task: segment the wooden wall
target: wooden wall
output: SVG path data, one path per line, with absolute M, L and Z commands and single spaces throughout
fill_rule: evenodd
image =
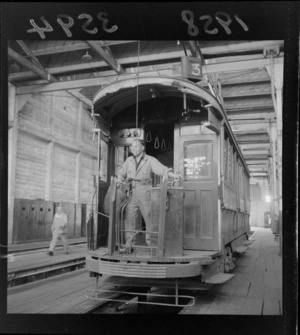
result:
M 256 181 L 255 185 L 254 183 L 250 184 L 251 209 L 250 210 L 250 226 L 264 227 L 264 215 L 265 213 L 270 211 L 271 209 L 270 203 L 265 202 L 265 196 L 270 194 L 270 193 L 267 180 L 259 180 L 261 181 Z
M 25 207 L 21 205 L 26 200 L 37 200 L 46 202 L 63 202 L 70 205 L 74 204 L 74 212 L 71 216 L 73 221 L 72 225 L 73 235 L 78 237 L 86 233 L 80 228 L 84 219 L 80 216 L 84 213 L 87 221 L 92 201 L 92 196 L 94 192 L 94 176 L 97 172 L 97 143 L 93 141 L 92 129 L 94 125 L 82 102 L 71 96 L 66 92 L 65 91 L 28 96 L 26 102 L 17 104 L 20 98 L 10 94 L 10 99 L 15 99 L 14 114 L 10 124 L 14 135 L 10 141 L 12 160 L 15 165 L 14 172 L 10 176 L 10 193 L 16 205 L 16 211 L 10 204 L 10 209 L 15 213 L 13 219 L 9 224 L 13 225 L 13 230 L 17 233 L 19 221 L 15 216 Z M 47 231 L 39 226 L 40 232 L 31 236 L 22 237 L 22 241 L 36 240 L 36 236 L 42 236 L 41 231 Z M 18 242 L 17 234 L 13 232 L 14 242 Z M 50 237 L 45 233 L 44 238 Z
M 34 199 L 39 198 L 43 199 L 45 196 L 46 174 L 47 154 L 47 143 L 31 136 L 21 131 L 18 135 L 16 161 L 16 175 L 15 182 L 16 192 L 15 197 L 25 199 Z

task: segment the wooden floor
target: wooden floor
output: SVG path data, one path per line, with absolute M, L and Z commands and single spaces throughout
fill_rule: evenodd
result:
M 47 265 L 49 266 L 79 258 L 86 257 L 87 249 L 86 245 L 78 245 L 69 247 L 69 255 L 64 254 L 63 248 L 57 248 L 54 253 L 54 258 L 47 255 L 46 251 L 37 251 L 29 253 L 23 253 L 14 255 L 12 254 L 8 256 L 8 274 L 12 273 L 16 271 L 22 271 Z
M 87 291 L 88 288 L 95 289 L 95 278 L 90 278 L 86 268 L 75 272 L 72 272 L 43 280 L 8 289 L 7 306 L 7 313 L 17 313 L 36 314 L 40 313 L 51 314 L 81 314 L 86 313 L 98 305 L 98 302 L 91 300 L 86 297 Z
M 255 232 L 251 237 L 253 243 L 249 245 L 247 250 L 241 257 L 237 259 L 237 265 L 233 272 L 236 276 L 223 285 L 217 286 L 211 291 L 201 292 L 197 295 L 195 305 L 185 309 L 180 313 L 185 314 L 214 314 L 257 315 L 282 315 L 282 258 L 279 254 L 279 244 L 275 239 L 270 229 L 260 228 L 254 228 Z
M 282 315 L 282 259 L 279 255 L 279 246 L 270 229 L 257 228 L 252 236 L 253 242 L 243 256 L 238 259 L 236 267 L 234 271 L 235 277 L 223 285 L 218 286 L 211 291 L 200 291 L 196 297 L 196 304 L 183 310 L 181 314 L 227 314 L 250 315 Z M 87 288 L 95 288 L 95 278 L 90 278 L 86 268 L 51 278 L 8 289 L 7 304 L 7 313 L 23 313 L 72 314 L 85 313 L 95 306 L 96 302 L 86 298 Z M 100 280 L 98 285 L 102 285 Z

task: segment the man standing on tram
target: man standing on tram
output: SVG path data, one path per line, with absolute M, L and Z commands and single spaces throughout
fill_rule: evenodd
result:
M 131 252 L 131 245 L 134 241 L 134 234 L 136 220 L 138 215 L 139 210 L 146 224 L 146 231 L 149 232 L 151 229 L 151 193 L 152 179 L 151 177 L 152 173 L 162 176 L 166 174 L 176 180 L 180 180 L 180 176 L 171 172 L 170 169 L 162 164 L 155 158 L 146 154 L 145 149 L 144 142 L 140 140 L 136 139 L 132 142 L 131 149 L 133 156 L 128 157 L 121 168 L 118 174 L 118 180 L 122 182 L 126 179 L 132 182 L 132 197 L 126 208 L 125 230 L 129 232 L 125 232 L 126 247 L 124 252 Z M 151 246 L 151 241 L 150 234 L 146 232 L 146 244 Z

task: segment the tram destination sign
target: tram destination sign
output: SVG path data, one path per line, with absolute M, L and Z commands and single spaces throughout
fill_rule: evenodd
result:
M 201 58 L 191 57 L 186 56 L 181 58 L 181 67 L 182 77 L 189 79 L 195 79 L 199 82 L 202 78 L 202 62 Z

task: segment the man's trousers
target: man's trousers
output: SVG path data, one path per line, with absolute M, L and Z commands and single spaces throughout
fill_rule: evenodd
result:
M 132 197 L 126 208 L 125 230 L 129 230 L 131 231 L 125 232 L 125 236 L 126 244 L 130 244 L 130 243 L 134 242 L 133 235 L 135 234 L 134 230 L 141 230 L 137 223 L 139 215 L 139 210 L 144 220 L 146 225 L 146 231 L 151 231 L 151 185 L 141 185 L 137 184 L 132 190 Z M 146 233 L 146 243 L 149 244 L 151 243 L 151 235 L 148 233 Z
M 54 230 L 52 233 L 52 240 L 50 244 L 49 251 L 53 252 L 55 248 L 59 237 L 60 237 L 63 243 L 65 252 L 67 253 L 68 251 L 68 247 L 67 234 L 62 232 L 59 228 L 55 229 Z

